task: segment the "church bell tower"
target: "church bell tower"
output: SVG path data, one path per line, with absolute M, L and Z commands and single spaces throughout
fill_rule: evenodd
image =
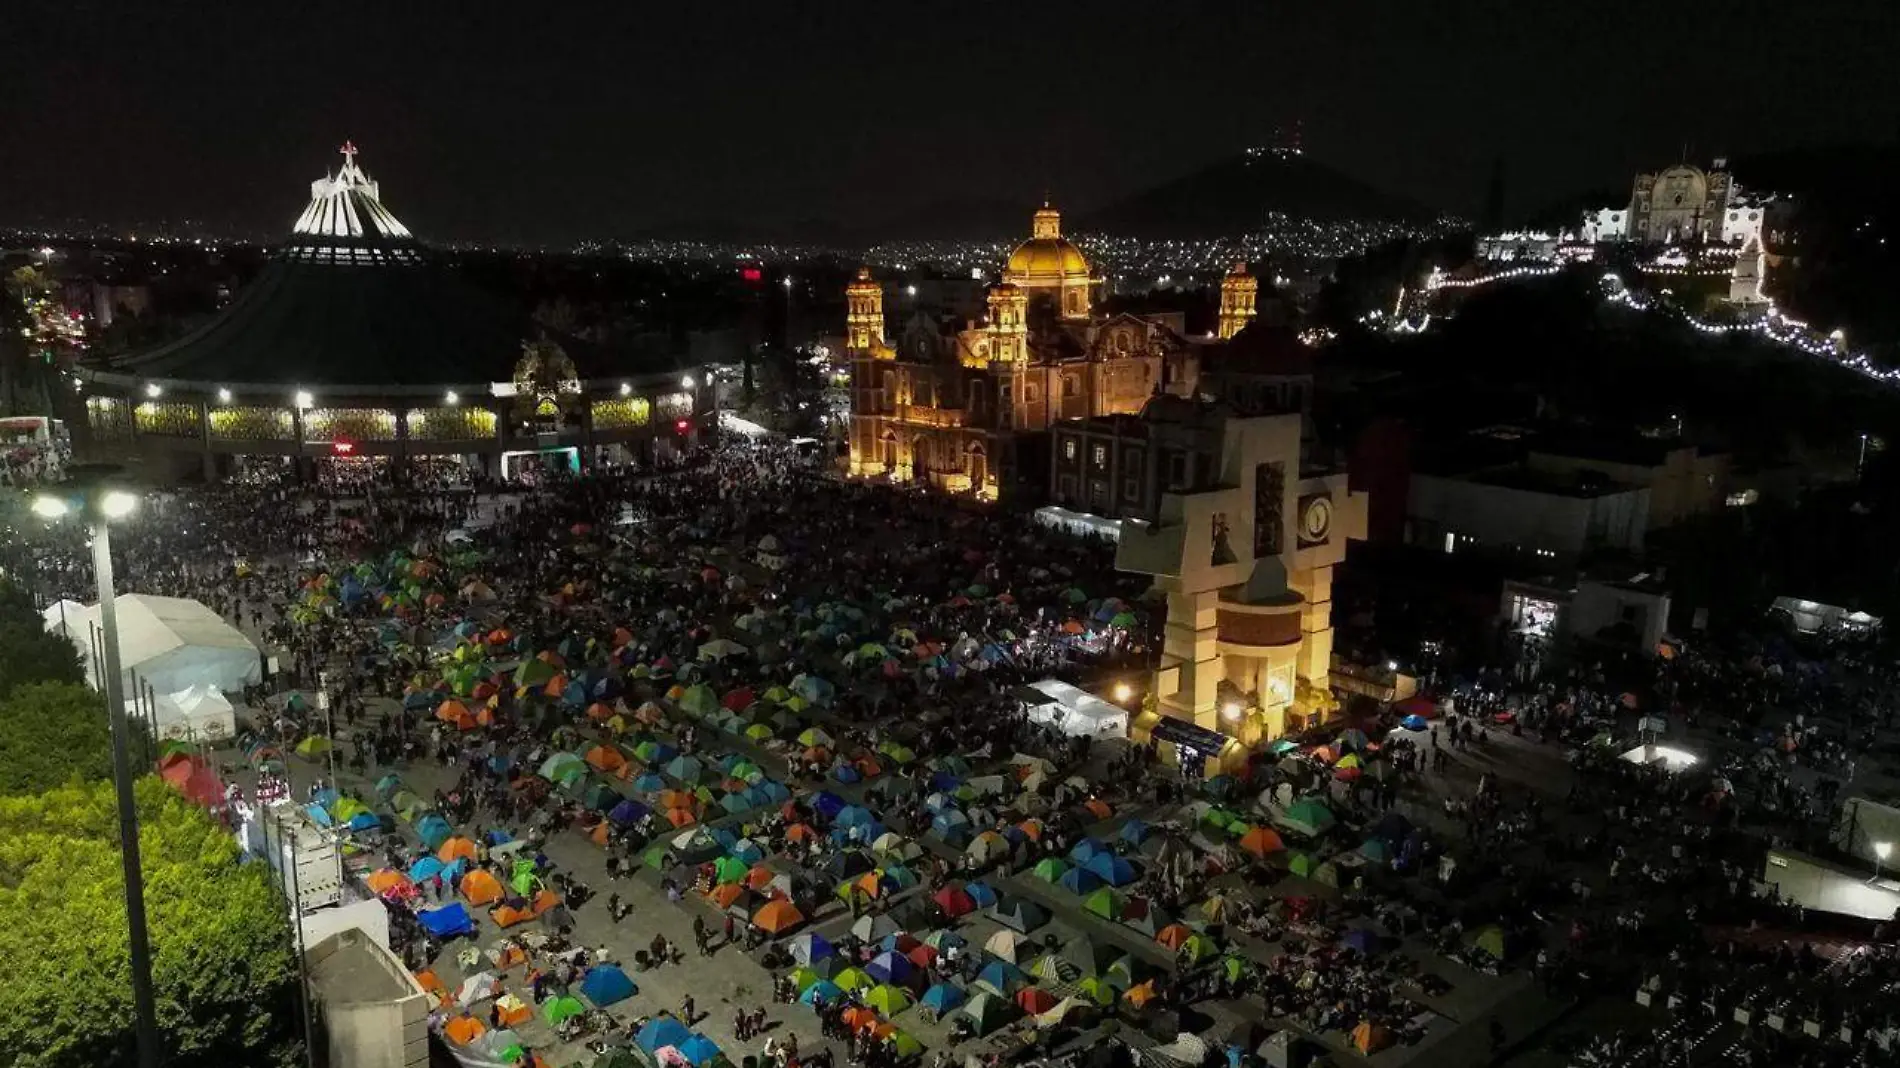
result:
M 861 267 L 855 279 L 846 287 L 847 309 L 847 352 L 854 356 L 870 355 L 873 349 L 884 342 L 885 334 L 882 286 L 874 280 L 868 267 Z
M 1221 281 L 1218 335 L 1223 340 L 1230 339 L 1254 319 L 1256 313 L 1258 282 L 1248 271 L 1245 262 L 1236 262 Z

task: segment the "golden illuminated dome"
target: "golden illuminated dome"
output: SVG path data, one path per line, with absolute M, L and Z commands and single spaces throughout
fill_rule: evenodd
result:
M 1067 283 L 1087 283 L 1089 275 L 1089 265 L 1079 250 L 1061 236 L 1059 212 L 1046 204 L 1033 217 L 1031 238 L 1017 246 L 1010 256 L 1004 274 L 1004 280 L 1028 287 L 1057 286 Z

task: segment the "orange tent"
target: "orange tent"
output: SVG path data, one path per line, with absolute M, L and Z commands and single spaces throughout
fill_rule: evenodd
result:
M 1285 844 L 1279 835 L 1270 828 L 1256 826 L 1243 835 L 1238 844 L 1242 849 L 1259 857 L 1285 850 Z
M 589 836 L 591 841 L 604 848 L 609 844 L 609 822 L 603 819 L 596 824 Z
M 523 923 L 530 921 L 535 918 L 535 914 L 531 911 L 503 905 L 490 910 L 489 916 L 500 927 L 505 929 Z
M 480 707 L 474 717 L 477 725 L 485 727 L 494 725 L 494 717 L 495 703 L 491 702 Z
M 805 921 L 805 916 L 791 903 L 782 899 L 773 899 L 758 909 L 751 918 L 751 923 L 770 934 L 780 934 Z
M 796 823 L 787 828 L 785 833 L 788 841 L 795 843 L 804 844 L 816 838 L 816 833 L 809 825 L 802 823 Z
M 393 890 L 399 893 L 406 889 L 410 891 L 414 890 L 413 883 L 402 873 L 390 868 L 384 868 L 370 874 L 366 881 L 371 892 L 379 895 Z
M 674 790 L 666 790 L 659 793 L 658 804 L 664 808 L 692 808 L 694 801 L 692 795 L 684 791 Z
M 545 888 L 537 891 L 531 903 L 531 909 L 534 915 L 538 916 L 557 905 L 561 904 L 561 897 L 552 891 Z
M 1161 930 L 1156 936 L 1156 941 L 1171 950 L 1178 950 L 1191 936 L 1193 932 L 1183 924 L 1171 924 Z
M 556 674 L 542 687 L 542 692 L 545 696 L 557 698 L 563 695 L 567 687 L 567 681 L 564 675 Z
M 435 973 L 430 968 L 415 973 L 415 977 L 418 983 L 426 992 L 435 993 L 443 992 L 445 988 Z
M 490 632 L 487 636 L 488 643 L 494 645 L 503 645 L 512 639 L 512 633 L 505 629 L 497 629 Z
M 501 1026 L 512 1027 L 529 1022 L 533 1019 L 533 1009 L 514 995 L 505 995 L 495 1003 Z
M 729 883 L 714 887 L 707 896 L 722 910 L 729 908 L 739 897 L 746 893 L 748 888 L 742 883 Z
M 492 955 L 492 967 L 497 970 L 505 970 L 516 965 L 526 963 L 527 959 L 523 949 L 512 941 L 504 941 L 500 950 Z
M 1099 799 L 1091 798 L 1083 807 L 1099 820 L 1110 818 L 1113 814 L 1112 808 L 1105 802 Z
M 464 730 L 472 729 L 478 724 L 469 709 L 462 702 L 455 700 L 446 700 L 436 710 L 436 718 Z
M 476 844 L 468 838 L 456 836 L 445 840 L 437 851 L 436 856 L 443 864 L 449 864 L 459 858 L 467 859 L 472 863 L 476 860 L 478 852 Z
M 763 891 L 776 878 L 776 874 L 762 862 L 753 866 L 747 873 L 742 882 L 745 887 L 757 891 Z
M 1155 996 L 1152 979 L 1130 988 L 1123 993 L 1123 999 L 1136 1008 L 1143 1008 L 1148 1001 L 1152 1000 Z
M 612 708 L 605 703 L 595 702 L 587 708 L 586 713 L 589 718 L 598 721 L 603 721 L 612 717 L 614 713 Z
M 1016 826 L 1029 840 L 1040 841 L 1045 828 L 1043 823 L 1039 820 L 1033 819 L 1026 819 Z
M 487 1028 L 481 1021 L 471 1016 L 459 1016 L 450 1020 L 444 1028 L 445 1037 L 453 1044 L 460 1046 L 466 1046 L 486 1033 Z
M 634 637 L 631 631 L 625 627 L 617 627 L 612 634 L 610 644 L 616 648 L 630 644 Z
M 691 811 L 683 808 L 671 808 L 666 811 L 665 817 L 673 827 L 680 828 L 689 825 L 695 821 L 695 817 Z
M 537 659 L 557 669 L 564 668 L 566 662 L 560 654 L 550 649 L 537 654 Z
M 880 897 L 884 888 L 876 871 L 866 873 L 848 883 L 855 889 L 874 899 Z
M 1387 1028 L 1368 1021 L 1363 1021 L 1352 1031 L 1351 1040 L 1353 1045 L 1360 1053 L 1368 1055 L 1382 1050 L 1391 1045 L 1391 1034 Z
M 675 684 L 667 690 L 665 695 L 668 700 L 676 701 L 683 697 L 686 692 L 686 688 L 682 685 Z
M 470 904 L 478 906 L 489 904 L 500 899 L 503 895 L 503 888 L 497 879 L 485 870 L 475 869 L 464 876 L 460 886 L 461 892 Z
M 846 1009 L 842 1014 L 842 1020 L 850 1028 L 857 1030 L 874 1027 L 878 1020 L 876 1012 L 868 1007 L 856 1006 Z
M 1062 633 L 1070 635 L 1078 635 L 1083 633 L 1085 629 L 1084 625 L 1080 621 L 1071 619 L 1065 622 L 1062 626 Z
M 604 773 L 616 771 L 627 764 L 626 758 L 616 749 L 603 745 L 595 745 L 584 754 L 585 761 L 597 770 Z

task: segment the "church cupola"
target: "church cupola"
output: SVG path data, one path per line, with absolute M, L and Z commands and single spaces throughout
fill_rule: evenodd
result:
M 1236 262 L 1221 281 L 1218 326 L 1218 335 L 1222 340 L 1231 339 L 1253 320 L 1257 312 L 1258 281 L 1248 271 L 1245 262 Z

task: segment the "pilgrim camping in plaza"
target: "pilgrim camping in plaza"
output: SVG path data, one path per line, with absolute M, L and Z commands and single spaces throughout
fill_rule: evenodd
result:
M 439 1050 L 464 1065 L 1137 1064 L 1481 1063 L 1528 1049 L 1598 1066 L 1784 1047 L 1817 1065 L 1848 1049 L 1885 1049 L 1893 958 L 1878 940 L 1791 945 L 1767 933 L 1801 914 L 1752 877 L 1749 827 L 1797 828 L 1822 811 L 1864 740 L 1805 717 L 1721 747 L 1657 740 L 1658 720 L 1746 705 L 1811 708 L 1870 669 L 1852 644 L 1817 655 L 1785 645 L 1681 647 L 1632 678 L 1629 663 L 1574 661 L 1536 673 L 1486 668 L 1389 705 L 1352 702 L 1253 746 L 1190 721 L 1154 725 L 1168 603 L 1142 575 L 1117 570 L 1114 543 L 980 502 L 834 478 L 789 445 L 764 437 L 699 446 L 656 470 L 604 469 L 527 486 L 456 482 L 338 488 L 233 483 L 150 495 L 120 534 L 119 587 L 162 603 L 196 603 L 222 627 L 175 625 L 186 650 L 246 643 L 266 666 L 212 688 L 230 699 L 220 720 L 204 694 L 172 700 L 157 772 L 231 828 L 248 853 L 281 870 L 317 1003 L 367 996 L 334 987 L 346 950 L 390 969 L 390 1003 L 413 1007 Z M 45 527 L 21 571 L 73 630 L 96 592 L 79 532 Z M 1802 1041 L 1797 1023 L 1764 1042 L 1734 1013 L 1852 1029 L 1854 1044 Z M 1662 1014 L 1682 999 L 1706 999 L 1729 1015 Z M 1853 689 L 1880 723 L 1891 715 L 1868 688 Z M 1568 1020 L 1617 1008 L 1568 1039 Z

